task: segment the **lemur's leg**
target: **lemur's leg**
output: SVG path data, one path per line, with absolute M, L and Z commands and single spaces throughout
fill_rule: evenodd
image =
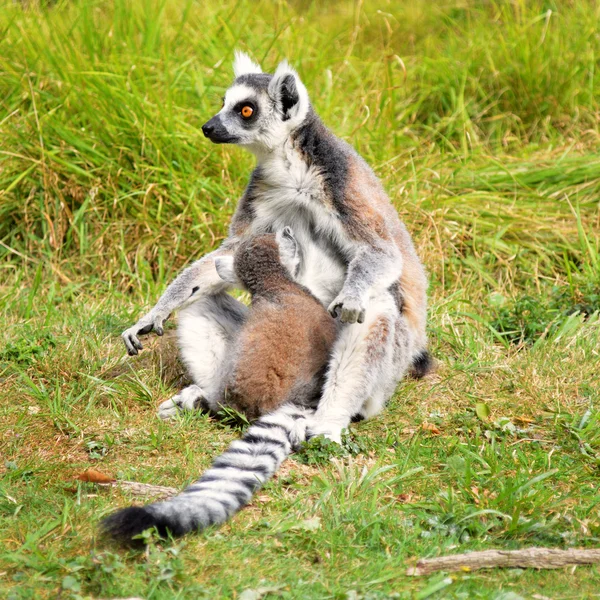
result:
M 247 307 L 226 293 L 222 293 L 203 298 L 179 312 L 178 335 L 180 352 L 194 383 L 159 406 L 159 416 L 165 420 L 183 410 L 205 409 L 216 410 L 222 397 L 222 382 L 227 371 L 226 363 L 232 352 L 235 339 L 246 317 Z
M 390 295 L 385 293 L 378 297 L 371 299 L 364 323 L 345 325 L 341 331 L 335 345 L 321 399 L 310 429 L 310 435 L 323 435 L 335 441 L 341 441 L 342 430 L 347 427 L 353 417 L 369 418 L 380 412 L 389 398 L 393 393 L 398 382 L 410 366 L 412 359 L 414 337 Z
M 177 394 L 160 404 L 158 410 L 158 416 L 165 420 L 169 419 L 183 411 L 198 410 L 202 409 L 205 401 L 203 390 L 197 385 L 193 384 L 186 387 Z

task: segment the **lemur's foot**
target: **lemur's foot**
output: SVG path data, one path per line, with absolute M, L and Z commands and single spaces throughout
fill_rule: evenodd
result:
M 203 391 L 198 385 L 192 385 L 185 388 L 178 394 L 160 404 L 158 411 L 158 416 L 164 420 L 169 420 L 184 411 L 200 410 L 206 406 L 206 400 Z
M 322 436 L 336 443 L 341 445 L 342 441 L 342 428 L 329 424 L 320 424 L 312 423 L 307 429 L 307 439 L 310 439 L 314 437 Z

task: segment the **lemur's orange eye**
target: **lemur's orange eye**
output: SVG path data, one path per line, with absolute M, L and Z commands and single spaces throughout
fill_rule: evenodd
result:
M 248 105 L 244 105 L 241 110 L 241 114 L 243 118 L 247 119 L 251 117 L 254 111 L 254 109 L 250 106 Z

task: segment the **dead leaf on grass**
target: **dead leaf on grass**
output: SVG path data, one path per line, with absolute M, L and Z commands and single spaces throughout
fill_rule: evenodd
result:
M 116 480 L 114 478 L 103 473 L 93 468 L 89 468 L 79 475 L 76 476 L 75 479 L 86 482 L 100 484 L 109 484 L 114 482 Z
M 433 435 L 440 435 L 441 433 L 440 429 L 434 424 L 425 422 L 421 426 L 422 430 L 427 431 L 428 431 Z
M 398 494 L 392 493 L 385 494 L 384 497 L 387 500 L 404 504 L 409 504 L 421 501 L 422 497 L 412 492 Z
M 419 500 L 419 496 L 410 492 L 406 493 L 402 493 L 396 496 L 396 499 L 400 502 L 404 504 L 410 504 L 415 502 Z
M 479 419 L 484 422 L 488 421 L 490 417 L 491 412 L 488 404 L 484 403 L 477 403 L 475 409 L 476 414 Z
M 524 426 L 531 424 L 535 422 L 535 420 L 527 417 L 521 416 L 516 416 L 512 418 L 513 423 L 517 425 L 526 425 Z
M 255 497 L 255 502 L 264 503 L 268 503 L 272 501 L 272 498 L 269 496 L 265 494 L 261 494 Z

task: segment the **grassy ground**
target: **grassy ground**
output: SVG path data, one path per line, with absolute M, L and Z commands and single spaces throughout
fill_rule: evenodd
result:
M 599 103 L 600 9 L 594 0 L 501 1 L 433 0 L 322 3 L 296 2 L 95 1 L 2 3 L 0 10 L 0 445 L 0 597 L 5 598 L 260 598 L 497 598 L 589 598 L 599 596 L 599 568 L 538 572 L 518 570 L 409 578 L 404 573 L 415 558 L 485 548 L 598 546 L 600 532 L 599 468 L 600 464 L 600 202 Z M 318 111 L 335 132 L 352 142 L 376 168 L 413 235 L 431 276 L 431 346 L 440 366 L 432 377 L 402 383 L 384 416 L 352 428 L 345 455 L 329 460 L 327 448 L 305 449 L 230 525 L 173 544 L 152 544 L 146 553 L 124 552 L 97 539 L 97 523 L 104 514 L 131 501 L 129 494 L 76 481 L 74 477 L 90 466 L 121 479 L 183 487 L 239 432 L 197 414 L 166 425 L 155 418 L 156 406 L 181 386 L 182 373 L 169 338 L 149 341 L 141 357 L 127 359 L 118 334 L 148 308 L 182 266 L 220 243 L 253 161 L 239 149 L 209 145 L 198 127 L 217 110 L 229 80 L 233 48 L 247 49 L 270 70 L 287 55 L 301 72 Z

